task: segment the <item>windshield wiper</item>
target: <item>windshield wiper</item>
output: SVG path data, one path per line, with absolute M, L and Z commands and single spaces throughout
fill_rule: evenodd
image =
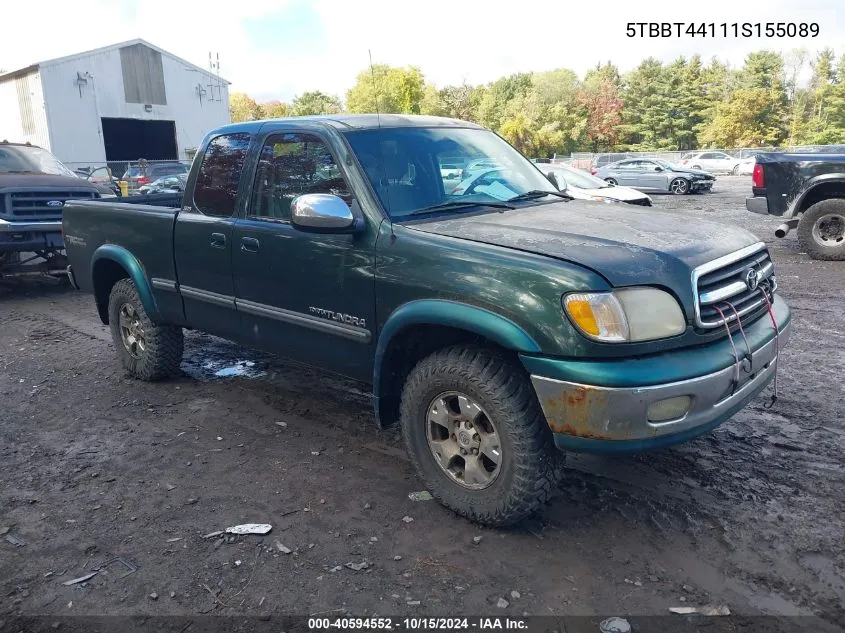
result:
M 555 191 L 532 190 L 508 199 L 507 202 L 511 202 L 531 199 L 543 197 L 551 195 L 570 200 L 574 199 L 573 197 L 561 192 Z
M 442 210 L 481 206 L 505 209 L 515 209 L 512 205 L 502 202 L 459 201 L 452 201 L 418 209 L 408 214 L 408 216 L 434 212 Z

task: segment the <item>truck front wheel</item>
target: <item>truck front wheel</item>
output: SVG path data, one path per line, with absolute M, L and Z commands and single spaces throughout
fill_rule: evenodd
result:
M 109 324 L 115 348 L 123 365 L 132 376 L 147 381 L 159 380 L 174 375 L 178 372 L 183 352 L 183 335 L 181 327 L 153 324 L 149 318 L 140 299 L 134 282 L 129 279 L 122 279 L 113 286 L 109 299 Z
M 401 424 L 404 440 L 413 462 L 426 488 L 446 507 L 476 522 L 489 525 L 505 525 L 514 523 L 534 512 L 551 497 L 562 472 L 563 455 L 556 450 L 530 383 L 523 370 L 500 353 L 480 346 L 455 346 L 438 351 L 419 362 L 410 373 L 403 388 L 401 407 Z
M 818 202 L 809 207 L 800 219 L 797 229 L 797 235 L 801 248 L 815 260 L 845 260 L 845 199 L 833 198 Z

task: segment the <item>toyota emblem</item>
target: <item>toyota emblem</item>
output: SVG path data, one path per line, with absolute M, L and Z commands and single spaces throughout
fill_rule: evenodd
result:
M 751 268 L 746 271 L 745 276 L 745 282 L 749 290 L 755 290 L 758 286 L 759 281 L 758 274 L 756 270 Z

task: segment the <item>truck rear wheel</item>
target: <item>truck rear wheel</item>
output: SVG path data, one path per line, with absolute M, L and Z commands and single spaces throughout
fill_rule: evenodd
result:
M 488 525 L 505 525 L 514 523 L 533 513 L 551 497 L 562 472 L 563 454 L 557 451 L 529 381 L 523 370 L 497 351 L 474 345 L 451 347 L 438 351 L 419 362 L 410 373 L 403 388 L 401 404 L 401 424 L 404 439 L 411 458 L 426 488 L 446 507 L 476 522 Z
M 113 286 L 109 299 L 109 325 L 116 351 L 123 365 L 134 377 L 147 381 L 154 381 L 178 374 L 183 352 L 183 333 L 181 328 L 174 326 L 153 324 L 146 313 L 133 281 L 129 279 L 122 279 Z
M 845 199 L 833 198 L 818 202 L 809 207 L 800 219 L 797 229 L 797 235 L 801 248 L 810 255 L 812 259 L 821 260 L 845 260 Z

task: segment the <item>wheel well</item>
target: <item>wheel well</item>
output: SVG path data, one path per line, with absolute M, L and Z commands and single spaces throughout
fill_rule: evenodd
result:
M 436 351 L 457 344 L 481 344 L 495 349 L 504 350 L 501 346 L 478 334 L 457 328 L 437 325 L 415 325 L 403 329 L 390 340 L 381 362 L 378 390 L 380 395 L 378 423 L 383 427 L 391 426 L 398 421 L 402 387 L 409 373 L 418 362 Z
M 100 259 L 95 263 L 93 271 L 93 285 L 96 303 L 99 315 L 103 323 L 108 325 L 109 321 L 108 309 L 109 297 L 112 289 L 115 284 L 122 279 L 129 277 L 129 274 L 121 264 L 109 259 Z
M 802 213 L 815 203 L 832 198 L 845 198 L 845 182 L 837 181 L 838 182 L 821 183 L 810 189 L 806 195 L 801 201 L 799 207 L 795 209 L 795 214 Z

